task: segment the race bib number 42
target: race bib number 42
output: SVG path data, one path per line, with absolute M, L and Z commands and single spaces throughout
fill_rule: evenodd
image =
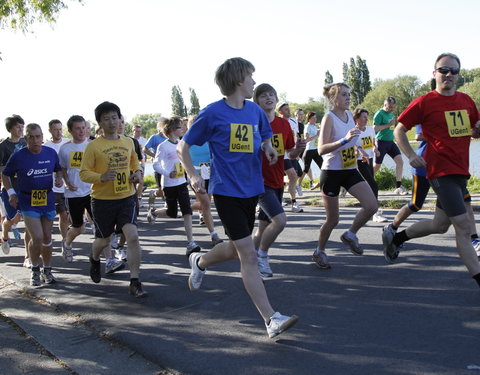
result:
M 230 144 L 229 151 L 234 152 L 253 153 L 254 149 L 253 140 L 253 126 L 249 124 L 236 124 L 232 123 L 230 126 Z
M 342 162 L 342 169 L 346 169 L 354 167 L 357 165 L 357 161 L 355 153 L 355 147 L 352 146 L 341 150 Z
M 48 194 L 47 190 L 32 190 L 31 195 L 31 206 L 33 207 L 46 206 L 47 204 L 47 194 Z
M 469 118 L 467 110 L 456 110 L 452 111 L 446 111 L 445 115 L 448 131 L 450 137 L 456 137 L 471 136 L 472 133 L 471 130 L 470 118 Z

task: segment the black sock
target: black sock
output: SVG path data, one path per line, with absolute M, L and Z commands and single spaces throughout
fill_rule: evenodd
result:
M 296 199 L 292 199 L 291 201 L 293 206 L 294 203 L 296 203 Z
M 395 232 L 398 228 L 398 226 L 394 226 L 393 223 L 389 225 L 392 227 L 393 230 L 394 228 Z
M 478 236 L 476 233 L 471 235 L 471 240 L 474 240 L 478 238 Z
M 138 282 L 139 282 L 139 279 L 137 278 L 131 278 L 130 281 L 131 284 Z
M 205 271 L 205 269 L 203 269 L 199 266 L 198 262 L 200 258 L 199 256 L 196 261 L 196 264 L 198 268 L 202 271 Z
M 477 274 L 472 277 L 475 281 L 476 281 L 479 286 L 480 286 L 480 273 Z
M 395 246 L 399 246 L 403 243 L 409 240 L 408 236 L 406 234 L 406 230 L 404 230 L 396 234 L 395 235 L 393 238 L 393 244 L 397 245 Z
M 398 189 L 401 185 L 401 181 L 396 181 L 396 186 Z

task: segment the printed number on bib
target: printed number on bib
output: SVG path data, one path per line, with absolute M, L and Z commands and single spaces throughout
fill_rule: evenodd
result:
M 362 142 L 362 148 L 365 150 L 374 148 L 373 147 L 373 141 L 371 136 L 369 136 L 361 138 Z
M 31 206 L 33 207 L 46 206 L 47 204 L 47 197 L 48 193 L 47 190 L 32 190 L 31 195 Z
M 129 188 L 128 173 L 128 171 L 121 171 L 119 172 L 118 172 L 114 181 L 114 193 L 117 194 L 122 194 L 120 193 L 128 192 Z
M 472 133 L 471 130 L 470 118 L 469 118 L 467 110 L 455 110 L 453 111 L 446 111 L 445 116 L 447 124 L 449 136 L 452 137 L 456 137 L 471 136 Z
M 70 154 L 70 168 L 80 168 L 83 154 L 83 152 L 79 151 L 71 151 Z
M 346 169 L 354 167 L 357 165 L 357 161 L 355 153 L 355 149 L 353 146 L 341 150 L 342 162 L 342 169 Z
M 252 125 L 248 124 L 237 124 L 231 123 L 230 141 L 230 145 L 229 152 L 236 152 L 253 153 L 253 129 Z
M 279 157 L 284 155 L 284 149 L 283 134 L 281 133 L 277 133 L 279 134 L 274 134 L 272 138 L 272 144 L 273 148 L 277 151 Z
M 177 173 L 177 178 L 182 177 L 185 173 L 185 171 L 181 162 L 177 162 L 176 164 L 175 162 L 175 169 Z

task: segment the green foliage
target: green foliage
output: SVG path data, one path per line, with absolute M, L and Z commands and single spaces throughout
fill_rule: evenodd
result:
M 149 188 L 155 188 L 156 186 L 156 182 L 154 177 L 153 175 L 149 176 L 151 175 L 144 177 L 144 186 L 148 187 Z
M 66 2 L 59 0 L 2 0 L 0 3 L 0 29 L 5 29 L 9 28 L 15 30 L 19 30 L 24 32 L 28 31 L 29 27 L 35 22 L 43 22 L 54 23 L 56 20 L 60 11 L 67 8 Z M 74 0 L 81 3 L 84 0 Z
M 326 86 L 333 83 L 333 77 L 329 71 L 327 70 L 325 73 L 325 81 L 324 79 L 325 86 Z
M 303 110 L 305 114 L 310 111 L 316 113 L 317 115 L 317 121 L 320 122 L 322 117 L 325 113 L 325 106 L 323 102 L 317 101 L 313 98 L 309 98 L 308 102 L 306 103 L 296 103 L 290 102 L 289 105 L 292 114 L 299 108 L 303 109 Z
M 472 175 L 468 181 L 467 187 L 470 193 L 474 193 L 476 194 L 480 193 L 480 177 L 477 177 Z
M 379 171 L 375 174 L 375 179 L 378 185 L 379 190 L 394 190 L 396 187 L 396 178 L 395 171 L 382 165 Z M 412 180 L 410 179 L 402 178 L 402 184 L 407 190 L 411 190 L 412 186 Z
M 187 115 L 187 111 L 182 94 L 182 92 L 179 86 L 178 85 L 172 87 L 172 92 L 171 96 L 172 102 L 172 114 L 178 116 L 182 117 L 186 117 Z
M 191 106 L 189 111 L 189 115 L 196 115 L 199 113 L 200 109 L 200 105 L 198 97 L 194 89 L 190 88 L 189 87 L 190 93 L 190 100 Z
M 465 83 L 461 88 L 459 91 L 465 92 L 467 94 L 472 98 L 477 106 L 478 107 L 480 107 L 480 75 L 478 76 L 473 78 L 473 80 Z
M 154 134 L 158 134 L 156 129 L 158 121 L 162 117 L 160 113 L 156 113 L 152 114 L 140 114 L 136 115 L 131 119 L 130 124 L 135 125 L 142 125 L 142 133 L 145 138 L 147 138 Z M 131 132 L 131 126 L 129 131 Z
M 350 59 L 350 63 L 347 74 L 347 78 L 345 82 L 350 86 L 351 90 L 351 108 L 354 109 L 358 107 L 363 101 L 365 97 L 371 89 L 371 85 L 369 71 L 365 60 L 364 60 L 359 56 L 357 56 L 356 59 L 352 58 Z

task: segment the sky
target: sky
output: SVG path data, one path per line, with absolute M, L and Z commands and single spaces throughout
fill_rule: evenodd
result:
M 152 113 L 171 114 L 171 89 L 173 85 L 180 85 L 185 101 L 189 105 L 189 88 L 195 89 L 202 107 L 222 97 L 214 81 L 215 69 L 228 58 L 239 56 L 251 61 L 255 67 L 254 79 L 259 84 L 267 81 L 280 93 L 286 93 L 288 101 L 307 102 L 310 97 L 321 98 L 326 69 L 331 72 L 335 81 L 342 80 L 342 64 L 359 55 L 366 60 L 372 79 L 390 79 L 400 75 L 415 75 L 425 83 L 431 76 L 435 58 L 442 52 L 454 52 L 461 58 L 463 68 L 470 69 L 480 67 L 478 20 L 480 2 L 476 0 L 421 0 L 386 1 L 264 0 L 221 1 L 217 0 L 84 0 L 83 5 L 67 0 L 68 8 L 60 13 L 56 25 L 34 24 L 28 34 L 6 30 L 0 30 L 0 114 L 2 118 L 0 138 L 7 136 L 3 119 L 14 113 L 22 116 L 27 123 L 37 122 L 46 130 L 50 119 L 59 118 L 64 124 L 71 115 L 78 114 L 94 121 L 94 107 L 106 100 L 118 104 L 127 121 L 137 114 Z

